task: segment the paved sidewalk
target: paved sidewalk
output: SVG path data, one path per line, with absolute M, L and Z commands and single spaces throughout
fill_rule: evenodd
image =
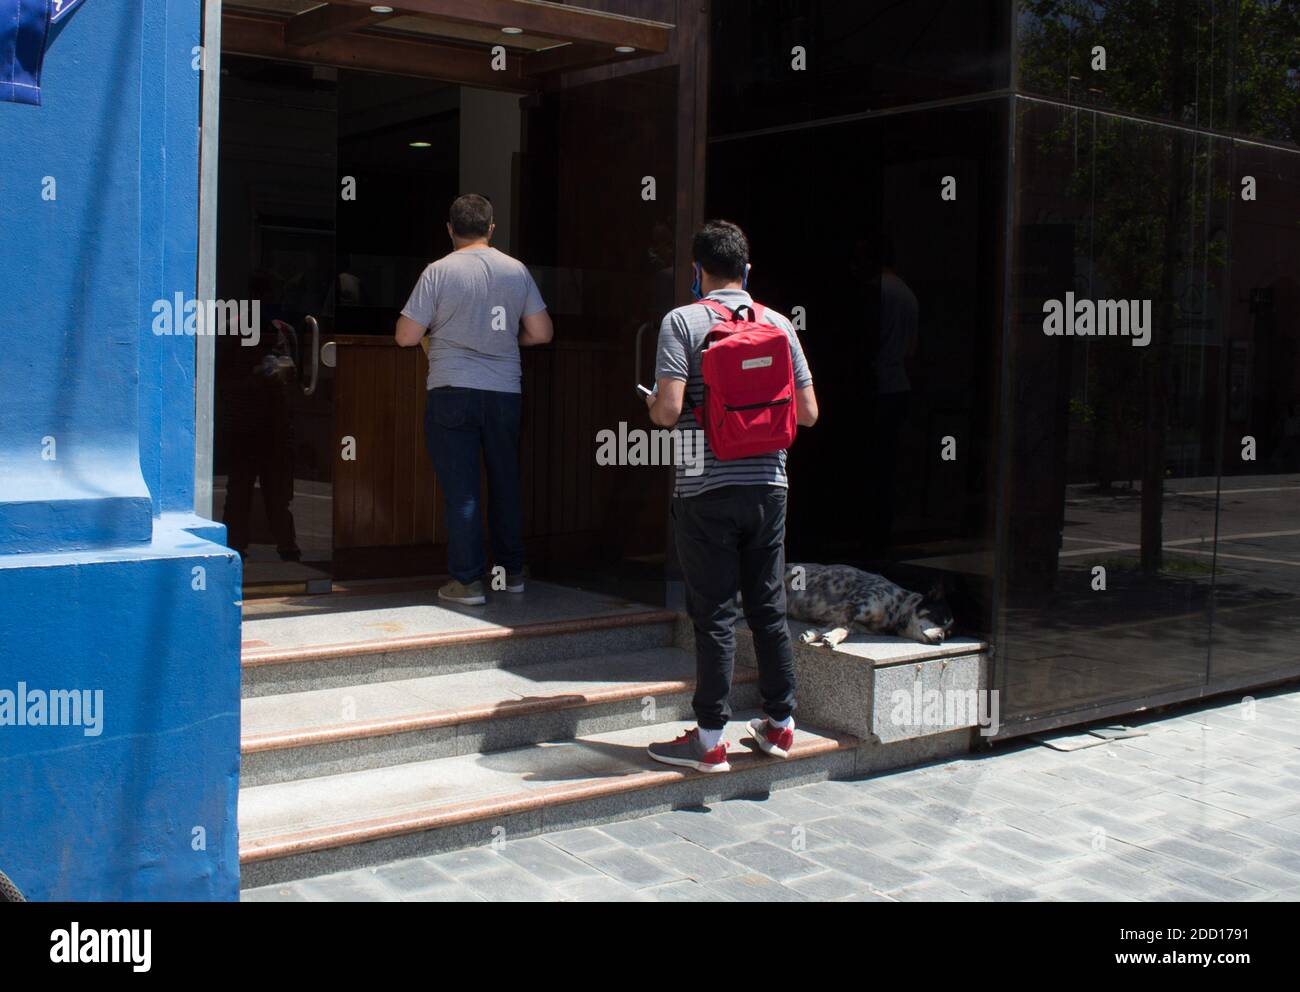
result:
M 1030 744 L 852 782 L 830 782 L 777 791 L 766 799 L 726 801 L 705 810 L 681 810 L 641 819 L 504 842 L 499 849 L 484 847 L 246 891 L 245 901 L 364 900 L 410 901 L 589 900 L 846 900 L 850 901 L 983 900 L 1300 900 L 1300 688 L 1188 709 L 1135 723 L 1149 735 L 1066 753 Z

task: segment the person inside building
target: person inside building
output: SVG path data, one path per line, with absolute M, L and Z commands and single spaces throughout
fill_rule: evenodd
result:
M 444 500 L 450 580 L 437 591 L 440 599 L 464 605 L 485 604 L 487 571 L 480 499 L 480 459 L 487 474 L 488 510 L 493 561 L 503 574 L 505 592 L 523 593 L 525 572 L 519 456 L 522 401 L 520 347 L 551 342 L 554 327 L 539 290 L 525 264 L 489 245 L 495 228 L 491 203 L 481 195 L 468 192 L 451 204 L 447 228 L 453 251 L 424 268 L 397 322 L 394 339 L 403 347 L 415 346 L 429 333 L 425 441 Z

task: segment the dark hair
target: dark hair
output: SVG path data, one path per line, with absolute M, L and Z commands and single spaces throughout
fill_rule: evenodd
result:
M 490 201 L 483 196 L 473 193 L 467 193 L 456 198 L 450 206 L 449 219 L 454 235 L 461 238 L 470 238 L 487 237 L 493 221 L 493 210 Z
M 692 249 L 694 261 L 698 263 L 705 272 L 714 277 L 736 280 L 742 277 L 749 260 L 749 243 L 742 229 L 730 221 L 714 220 L 706 223 L 694 236 Z

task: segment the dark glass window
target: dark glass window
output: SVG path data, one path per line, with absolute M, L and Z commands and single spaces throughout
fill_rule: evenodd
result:
M 1291 0 L 1080 0 L 1020 0 L 1017 31 L 1019 90 L 1079 104 L 1163 118 L 1186 126 L 1221 130 L 1294 144 L 1300 143 L 1300 5 Z M 1104 49 L 1105 69 L 1099 68 L 1097 48 Z
M 1300 269 L 1300 153 L 1238 142 L 1234 150 L 1231 244 L 1231 290 L 1223 301 L 1225 316 L 1220 360 L 1223 397 L 1222 471 L 1216 556 L 1214 636 L 1210 670 L 1215 679 L 1254 677 L 1296 662 L 1295 632 L 1300 629 Z M 1255 200 L 1242 199 L 1242 179 L 1248 177 L 1255 182 Z
M 1196 132 L 1018 99 L 1016 204 L 1007 373 L 1010 377 L 1008 489 L 1003 500 L 1001 632 L 998 660 L 1003 716 L 1009 721 L 1200 684 L 1206 680 L 1213 580 L 1220 395 L 1231 142 Z M 1093 330 L 1109 329 L 1110 335 L 1048 336 L 1050 307 L 1059 304 L 1077 328 L 1089 310 L 1094 305 Z
M 822 415 L 816 427 L 801 434 L 789 457 L 788 553 L 792 561 L 849 562 L 923 591 L 934 578 L 946 579 L 962 636 L 987 634 L 991 605 L 991 468 L 996 462 L 995 426 L 1001 207 L 1004 200 L 1007 102 L 991 101 L 713 142 L 710 148 L 706 213 L 737 221 L 750 234 L 753 264 L 750 289 L 756 299 L 794 317 L 814 378 Z M 899 324 L 882 318 L 882 280 L 892 292 L 915 297 L 915 347 L 889 346 Z M 942 197 L 945 176 L 955 183 L 956 200 Z M 945 437 L 953 438 L 955 458 L 943 458 Z
M 929 0 L 925 3 L 871 0 L 717 0 L 712 4 L 710 132 L 719 135 L 984 92 L 1009 86 L 1008 0 Z M 794 69 L 796 45 L 805 51 L 806 68 Z

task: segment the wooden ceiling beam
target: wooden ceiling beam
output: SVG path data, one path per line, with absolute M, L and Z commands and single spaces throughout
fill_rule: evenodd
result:
M 292 47 L 301 47 L 377 24 L 396 15 L 375 13 L 368 8 L 355 7 L 334 3 L 328 3 L 292 16 L 284 24 L 284 37 L 286 44 Z
M 227 10 L 222 15 L 222 51 L 228 53 L 425 78 L 514 92 L 531 92 L 539 89 L 539 81 L 522 73 L 523 59 L 509 58 L 506 70 L 492 70 L 489 50 L 453 46 L 395 36 L 360 33 L 334 36 L 305 46 L 291 46 L 285 40 L 282 20 Z
M 390 0 L 399 14 L 419 15 L 499 30 L 504 27 L 520 28 L 526 34 L 564 41 L 602 46 L 611 49 L 617 46 L 631 46 L 641 54 L 666 52 L 674 25 L 567 5 L 549 0 Z M 334 0 L 336 4 L 368 8 L 373 0 Z
M 523 73 L 528 76 L 539 76 L 618 62 L 637 57 L 646 53 L 614 53 L 608 47 L 574 43 L 523 55 Z

